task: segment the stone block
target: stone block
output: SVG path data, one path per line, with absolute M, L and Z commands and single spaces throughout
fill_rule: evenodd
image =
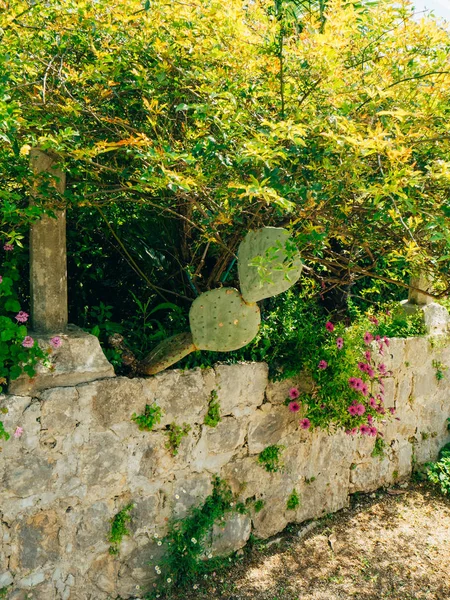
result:
M 252 524 L 250 517 L 244 514 L 233 513 L 224 518 L 224 523 L 217 523 L 213 526 L 212 537 L 210 544 L 210 551 L 213 556 L 226 556 L 243 547 L 247 542 L 251 534 Z
M 266 400 L 272 404 L 283 404 L 289 396 L 289 390 L 292 388 L 296 388 L 299 390 L 300 394 L 309 393 L 314 389 L 314 382 L 310 375 L 302 373 L 294 377 L 280 381 L 269 381 L 266 390 Z
M 268 366 L 264 363 L 245 363 L 234 365 L 215 365 L 217 391 L 222 416 L 232 415 L 238 418 L 252 414 L 256 408 L 263 404 L 264 400 L 265 392 L 268 382 Z
M 9 393 L 19 395 L 33 395 L 42 390 L 55 387 L 66 387 L 93 380 L 115 376 L 113 367 L 107 360 L 100 346 L 98 338 L 74 327 L 66 332 L 59 334 L 63 344 L 58 348 L 54 350 L 50 344 L 51 335 L 34 335 L 31 331 L 30 335 L 36 339 L 41 347 L 46 351 L 50 350 L 48 357 L 49 365 L 37 364 L 35 377 L 31 378 L 24 374 L 15 380 L 10 382 Z
M 285 405 L 277 406 L 267 403 L 255 412 L 249 424 L 248 441 L 249 454 L 257 454 L 264 450 L 267 446 L 279 444 L 282 438 L 298 428 L 298 417 L 295 413 L 291 413 Z

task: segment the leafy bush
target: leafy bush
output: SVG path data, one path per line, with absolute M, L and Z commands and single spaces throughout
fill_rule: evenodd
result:
M 439 455 L 438 461 L 427 465 L 427 475 L 429 480 L 440 488 L 440 491 L 445 495 L 450 495 L 450 444 L 448 444 L 442 448 Z
M 285 447 L 281 445 L 272 445 L 265 448 L 258 456 L 258 462 L 264 467 L 266 471 L 271 473 L 275 472 L 280 471 L 282 467 L 281 460 L 281 454 Z
M 131 418 L 138 426 L 140 431 L 141 430 L 151 431 L 155 425 L 160 423 L 161 417 L 162 412 L 160 407 L 154 403 L 154 404 L 145 406 L 144 414 L 140 415 L 133 414 Z
M 108 539 L 108 541 L 111 545 L 109 549 L 109 553 L 116 556 L 119 552 L 119 548 L 123 537 L 130 534 L 130 533 L 126 526 L 127 522 L 131 521 L 131 517 L 130 513 L 134 506 L 131 502 L 115 515 L 111 521 L 111 530 Z

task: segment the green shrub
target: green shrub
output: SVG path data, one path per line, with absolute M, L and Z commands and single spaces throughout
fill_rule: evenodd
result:
M 450 495 L 450 444 L 448 444 L 441 449 L 439 456 L 438 461 L 427 465 L 427 474 L 428 478 L 431 482 L 439 487 L 443 495 Z
M 272 445 L 267 447 L 259 454 L 258 458 L 258 462 L 264 467 L 266 471 L 271 473 L 279 471 L 282 467 L 281 460 L 281 454 L 285 447 L 281 445 Z
M 220 413 L 220 404 L 218 399 L 217 390 L 212 390 L 207 413 L 204 420 L 204 424 L 210 427 L 216 427 L 221 420 Z
M 162 413 L 161 409 L 157 404 L 153 403 L 152 405 L 146 405 L 143 415 L 136 415 L 136 413 L 133 413 L 131 420 L 135 422 L 138 426 L 140 431 L 141 430 L 151 431 L 155 425 L 160 423 Z
M 119 552 L 119 548 L 123 537 L 130 534 L 130 533 L 126 526 L 127 522 L 131 521 L 131 517 L 130 512 L 133 508 L 135 504 L 131 503 L 126 506 L 113 517 L 111 521 L 111 530 L 107 541 L 110 543 L 109 553 L 116 556 Z
M 188 433 L 191 429 L 190 425 L 184 423 L 183 426 L 179 426 L 175 423 L 172 423 L 167 430 L 166 434 L 168 437 L 168 441 L 166 444 L 166 448 L 168 448 L 173 456 L 175 456 L 178 454 L 178 450 L 182 440 Z
M 287 501 L 287 502 L 286 506 L 287 510 L 296 510 L 300 505 L 300 498 L 295 488 L 294 488 Z

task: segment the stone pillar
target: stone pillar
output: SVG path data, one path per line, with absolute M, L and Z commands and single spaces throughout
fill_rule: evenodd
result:
M 55 211 L 56 219 L 45 215 L 31 226 L 30 233 L 30 272 L 31 294 L 31 309 L 33 329 L 37 332 L 50 333 L 59 333 L 66 329 L 68 321 L 67 274 L 66 241 L 66 215 L 64 211 Z M 56 158 L 49 155 L 38 149 L 31 149 L 30 154 L 30 161 L 33 169 L 36 174 L 47 172 L 54 176 L 51 183 L 59 193 L 64 193 L 66 176 L 56 165 Z
M 410 288 L 409 290 L 408 301 L 409 303 L 421 306 L 429 304 L 433 301 L 432 297 L 425 294 L 414 289 Z M 426 291 L 430 290 L 431 286 L 430 280 L 424 273 L 420 273 L 415 275 L 410 278 L 410 285 L 414 287 L 414 288 L 418 288 Z

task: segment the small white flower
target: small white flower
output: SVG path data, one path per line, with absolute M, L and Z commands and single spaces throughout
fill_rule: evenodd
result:
M 155 571 L 161 570 L 160 569 L 160 568 L 157 564 L 155 567 Z
M 175 497 L 177 500 L 181 497 L 177 494 L 176 493 Z
M 138 586 L 137 584 L 135 587 L 136 590 L 139 590 L 140 588 L 139 584 Z
M 194 586 L 193 584 L 193 588 L 195 591 L 198 587 L 198 586 L 196 583 Z
M 158 541 L 157 544 L 159 546 L 161 546 L 162 545 L 162 541 Z
M 194 538 L 192 538 L 191 541 L 193 544 L 196 544 L 197 542 L 198 541 Z
M 155 540 L 156 539 L 159 537 L 157 533 L 155 533 L 154 536 Z
M 167 583 L 169 583 L 169 585 L 172 581 L 172 579 L 171 578 L 167 578 Z
M 208 557 L 208 559 L 211 559 L 212 558 L 212 554 L 209 554 Z
M 205 581 L 207 579 L 208 577 L 208 576 L 206 573 L 204 576 Z
M 234 505 L 234 504 L 232 501 L 230 504 L 230 507 L 233 507 Z
M 187 493 L 185 489 L 180 490 L 184 493 Z

